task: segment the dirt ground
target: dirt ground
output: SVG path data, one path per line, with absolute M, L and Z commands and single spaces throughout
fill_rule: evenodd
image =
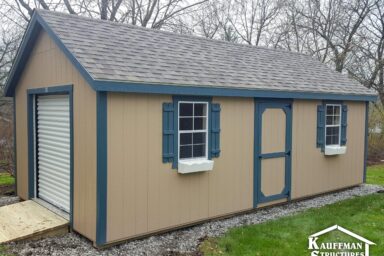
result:
M 15 195 L 15 188 L 14 186 L 16 185 L 4 185 L 0 186 L 0 196 L 11 196 Z

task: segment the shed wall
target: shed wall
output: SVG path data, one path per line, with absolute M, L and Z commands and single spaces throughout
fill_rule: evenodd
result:
M 126 94 L 108 93 L 108 143 L 107 242 L 113 242 L 184 225 L 211 218 L 251 209 L 253 205 L 253 149 L 254 127 L 254 99 L 216 97 L 213 101 L 221 104 L 221 156 L 215 159 L 214 171 L 209 172 L 181 175 L 168 164 L 162 164 L 162 102 L 173 102 L 170 95 Z M 365 102 L 345 102 L 348 106 L 347 154 L 327 158 L 316 146 L 317 106 L 321 101 L 297 100 L 293 102 L 292 177 L 292 199 L 300 198 L 355 185 L 362 183 L 364 158 Z M 284 200 L 263 204 L 259 207 L 285 201 Z M 267 141 L 273 141 L 273 138 L 263 138 Z M 270 180 L 272 189 L 274 184 L 275 180 Z
M 324 156 L 320 149 L 316 147 L 317 105 L 322 103 L 319 101 L 295 100 L 293 106 L 293 117 L 292 160 L 292 199 L 300 198 L 343 188 L 359 184 L 363 182 L 364 159 L 365 115 L 365 102 L 344 102 L 348 107 L 347 132 L 347 151 L 345 155 L 328 156 Z
M 87 237 L 91 239 L 95 239 L 96 207 L 96 94 L 64 55 L 54 42 L 50 38 L 47 33 L 41 32 L 18 84 L 15 91 L 16 102 L 17 170 L 17 193 L 23 199 L 28 199 L 28 140 L 27 117 L 27 89 L 73 84 L 74 138 L 74 184 L 73 225 L 75 230 Z
M 221 156 L 215 160 L 213 172 L 207 172 L 184 175 L 178 174 L 176 170 L 171 168 L 171 164 L 162 164 L 162 102 L 172 102 L 171 96 L 157 95 L 108 93 L 108 145 L 107 242 L 112 242 L 191 223 L 213 217 L 241 211 L 251 209 L 253 205 L 252 197 L 253 191 L 253 99 L 227 98 L 214 98 L 213 102 L 221 103 Z

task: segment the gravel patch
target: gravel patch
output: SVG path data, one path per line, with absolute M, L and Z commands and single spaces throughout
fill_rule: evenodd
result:
M 0 196 L 0 207 L 2 206 L 16 203 L 20 201 L 19 197 L 15 196 Z
M 202 240 L 208 237 L 212 237 L 219 236 L 227 232 L 230 228 L 259 223 L 298 213 L 311 208 L 316 208 L 354 197 L 372 194 L 384 189 L 382 186 L 364 184 L 360 186 L 340 192 L 278 206 L 258 210 L 254 212 L 240 215 L 226 219 L 212 221 L 189 228 L 154 236 L 139 240 L 128 242 L 102 250 L 98 250 L 92 247 L 92 243 L 78 235 L 73 233 L 60 237 L 47 238 L 36 241 L 32 241 L 13 243 L 8 244 L 9 252 L 18 255 L 124 255 L 198 255 L 197 248 Z

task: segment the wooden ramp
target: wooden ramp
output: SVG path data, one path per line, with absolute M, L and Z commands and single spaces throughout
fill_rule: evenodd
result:
M 63 234 L 67 233 L 69 221 L 65 219 L 44 207 L 33 201 L 30 200 L 0 207 L 0 244 L 12 241 L 30 239 L 35 239 L 48 236 Z

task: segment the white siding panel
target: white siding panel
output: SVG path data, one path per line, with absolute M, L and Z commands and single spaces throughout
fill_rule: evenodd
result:
M 37 167 L 38 197 L 50 203 L 67 212 L 70 212 L 70 112 L 69 99 L 68 95 L 51 95 L 47 96 L 37 96 L 37 116 L 36 120 L 37 124 Z

